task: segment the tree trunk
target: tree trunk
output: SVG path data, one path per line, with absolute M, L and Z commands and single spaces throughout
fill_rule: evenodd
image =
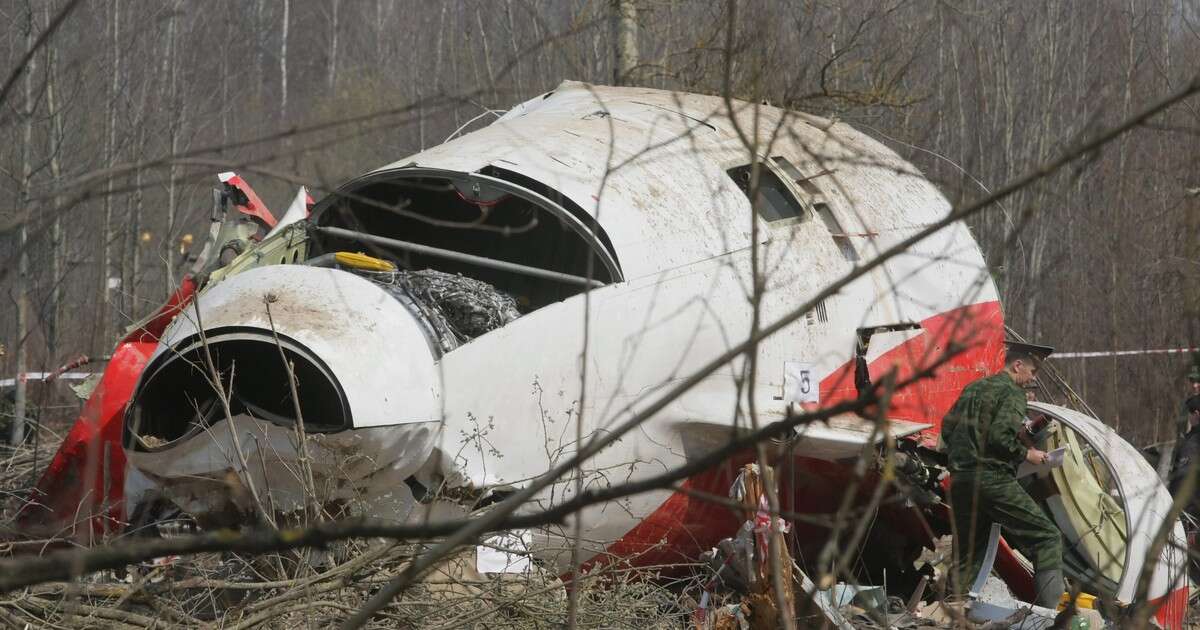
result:
M 229 120 L 232 107 L 229 98 L 229 53 L 230 45 L 221 45 L 220 66 L 220 102 L 221 134 L 221 143 L 224 147 L 228 142 L 229 136 Z
M 615 39 L 614 85 L 628 85 L 632 80 L 632 75 L 639 64 L 637 12 L 634 0 L 612 0 Z
M 515 93 L 522 98 L 525 98 L 521 69 L 522 64 L 517 58 L 520 53 L 520 49 L 517 44 L 515 23 L 513 18 L 512 7 L 512 0 L 505 0 L 505 14 L 507 22 L 507 26 L 514 63 L 514 79 Z
M 168 99 L 170 110 L 170 121 L 168 127 L 168 136 L 169 149 L 172 161 L 168 169 L 168 197 L 166 223 L 162 241 L 165 266 L 165 291 L 169 294 L 175 286 L 175 261 L 176 253 L 173 245 L 178 199 L 178 185 L 176 181 L 176 169 L 173 158 L 177 152 L 180 121 L 179 102 L 177 95 L 177 66 L 176 53 L 178 0 L 175 1 L 168 24 L 167 51 L 164 60 L 165 69 L 168 77 Z
M 496 92 L 495 77 L 491 61 L 491 55 L 488 44 L 486 31 L 478 6 L 475 11 L 476 19 L 480 34 L 483 59 L 487 80 L 488 92 L 493 102 L 496 100 Z M 494 104 L 489 101 L 489 105 Z
M 130 303 L 135 310 L 139 304 L 138 299 L 139 285 L 138 278 L 141 262 L 141 249 L 143 245 L 141 237 L 141 220 L 143 207 L 142 174 L 142 168 L 135 168 L 133 192 L 130 211 L 129 230 L 132 238 L 131 257 L 131 271 L 129 281 L 129 289 Z M 139 125 L 137 140 L 139 162 L 144 159 L 145 126 Z
M 263 87 L 265 83 L 265 55 L 266 43 L 265 39 L 266 28 L 264 20 L 264 5 L 267 0 L 256 0 L 255 5 L 254 31 L 251 35 L 254 39 L 255 61 L 255 87 L 258 105 L 262 107 L 264 102 L 263 97 Z
M 15 298 L 17 306 L 16 369 L 15 397 L 11 430 L 11 444 L 23 443 L 25 433 L 27 388 L 24 375 L 28 368 L 28 343 L 30 304 L 29 260 L 27 252 L 28 238 L 28 223 L 33 217 L 30 188 L 33 171 L 32 154 L 32 135 L 36 102 L 33 91 L 33 76 L 35 72 L 35 58 L 31 58 L 25 70 L 24 81 L 25 104 L 22 151 L 21 202 L 23 213 L 18 239 L 19 249 L 17 276 L 14 285 Z M 32 2 L 28 5 L 25 43 L 27 51 L 34 46 L 34 24 Z
M 50 361 L 55 361 L 58 357 L 59 336 L 61 316 L 61 289 L 65 272 L 64 257 L 65 257 L 61 217 L 59 215 L 61 208 L 61 196 L 56 195 L 53 200 L 53 218 L 50 232 L 51 248 L 50 294 L 45 311 L 47 356 Z M 60 150 L 64 141 L 63 124 L 63 114 L 59 106 L 58 97 L 57 50 L 52 44 L 47 49 L 47 68 L 48 76 L 46 85 L 47 105 L 51 117 L 52 131 L 47 144 L 50 157 L 50 168 L 52 179 L 57 182 L 61 176 Z M 47 3 L 43 17 L 45 24 L 49 25 L 51 8 Z
M 383 4 L 384 0 L 376 0 L 375 11 L 375 55 L 374 62 L 378 64 L 383 63 L 383 49 L 384 33 Z
M 336 84 L 337 60 L 338 52 L 338 30 L 339 8 L 339 0 L 332 0 L 331 14 L 330 41 L 328 76 L 327 81 L 329 90 L 332 92 L 335 88 Z
M 101 243 L 101 261 L 100 270 L 102 303 L 98 314 L 101 345 L 106 347 L 110 342 L 110 315 L 114 309 L 112 297 L 113 286 L 110 280 L 113 276 L 111 258 L 113 199 L 113 177 L 107 180 L 103 206 L 103 225 L 100 233 Z M 108 106 L 107 167 L 112 168 L 116 161 L 116 120 L 120 62 L 119 38 L 120 32 L 120 0 L 112 0 L 112 70 Z
M 281 96 L 280 105 L 280 122 L 285 124 L 287 117 L 288 86 L 287 83 L 287 54 L 290 11 L 290 0 L 284 0 L 283 5 L 282 32 L 281 38 L 280 57 Z
M 443 3 L 441 6 L 437 36 L 435 47 L 435 57 L 433 69 L 433 83 L 435 92 L 440 92 L 441 88 L 441 82 L 442 68 L 444 23 L 447 10 L 447 3 Z

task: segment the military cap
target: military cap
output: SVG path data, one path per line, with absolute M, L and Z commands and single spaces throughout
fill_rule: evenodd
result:
M 1200 382 L 1200 366 L 1194 365 L 1193 366 L 1188 374 L 1188 380 L 1195 382 Z M 1 347 L 0 349 L 0 357 L 3 353 Z
M 1028 343 L 1011 340 L 1005 340 L 1006 352 L 1006 361 L 1011 357 L 1030 357 L 1038 361 L 1043 361 L 1054 352 L 1054 348 L 1047 346 Z

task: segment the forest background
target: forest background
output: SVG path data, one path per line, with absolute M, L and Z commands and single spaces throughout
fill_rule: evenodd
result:
M 6 348 L 0 367 L 8 378 L 22 354 L 29 371 L 50 370 L 76 354 L 105 355 L 126 325 L 152 311 L 178 282 L 187 250 L 204 242 L 217 171 L 238 170 L 279 213 L 302 183 L 319 199 L 346 179 L 490 122 L 511 105 L 551 90 L 564 79 L 718 93 L 728 84 L 733 96 L 836 118 L 871 134 L 916 164 L 955 204 L 975 198 L 1043 162 L 1095 129 L 1114 123 L 1191 79 L 1200 63 L 1200 0 L 761 0 L 733 3 L 685 0 L 248 0 L 239 2 L 3 0 L 0 68 L 14 68 L 64 9 L 70 10 L 0 102 L 0 343 Z M 1200 336 L 1200 109 L 1187 101 L 1076 166 L 1015 194 L 996 212 L 982 213 L 971 223 L 1003 296 L 1008 324 L 1029 338 L 1069 351 L 1158 349 L 1191 346 Z M 1170 439 L 1184 394 L 1188 355 L 1149 354 L 1054 361 L 1054 365 L 1103 419 L 1139 446 Z M 637 56 L 615 54 L 620 35 L 636 39 Z

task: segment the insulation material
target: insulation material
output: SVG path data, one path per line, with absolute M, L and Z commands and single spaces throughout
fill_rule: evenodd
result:
M 475 338 L 500 327 L 520 317 L 515 300 L 488 283 L 463 276 L 428 269 L 423 271 L 398 272 L 399 279 L 407 284 L 414 296 L 438 308 L 456 333 L 465 340 Z
M 431 269 L 416 271 L 402 271 L 383 273 L 363 273 L 363 275 L 382 285 L 395 295 L 395 287 L 403 290 L 417 305 L 438 333 L 450 332 L 454 338 L 454 347 L 505 325 L 521 316 L 514 298 L 488 283 L 458 274 L 451 274 Z
M 442 353 L 450 352 L 459 346 L 463 341 L 447 321 L 441 310 L 417 298 L 405 284 L 397 283 L 398 274 L 393 272 L 383 273 L 362 272 L 362 275 L 375 282 L 412 312 L 419 315 L 419 320 L 428 327 L 428 333 L 432 340 L 440 349 Z
M 298 473 L 301 454 L 294 448 L 295 430 L 241 414 L 213 429 L 184 439 L 174 448 L 153 452 L 129 452 L 129 459 L 139 474 L 130 477 L 125 493 L 133 505 L 152 488 L 209 527 L 235 524 L 227 519 L 256 510 L 250 488 L 260 489 L 264 503 L 277 513 L 302 511 L 314 495 L 320 503 L 339 503 L 370 517 L 399 522 L 412 518 L 427 518 L 443 505 L 420 505 L 403 481 L 412 475 L 430 476 L 425 470 L 431 466 L 446 479 L 458 482 L 450 459 L 437 456 L 438 422 L 425 422 L 401 424 L 332 433 L 313 433 L 307 435 L 307 465 L 313 477 L 313 487 Z M 450 515 L 461 517 L 458 509 Z

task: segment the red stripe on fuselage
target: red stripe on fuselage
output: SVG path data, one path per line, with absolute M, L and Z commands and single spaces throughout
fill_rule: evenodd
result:
M 1149 605 L 1159 607 L 1155 613 L 1154 617 L 1162 627 L 1168 630 L 1183 630 L 1188 608 L 1189 588 L 1185 586 L 1173 591 L 1164 597 L 1151 600 Z
M 894 395 L 888 417 L 933 425 L 920 435 L 926 444 L 935 444 L 941 421 L 967 383 L 1001 369 L 1004 331 L 999 302 L 988 302 L 951 310 L 921 322 L 922 332 L 880 356 L 868 366 L 874 379 L 895 367 L 901 380 L 938 362 L 952 343 L 965 349 L 937 369 L 934 376 Z M 699 553 L 734 533 L 742 523 L 729 508 L 682 493 L 674 493 L 657 509 L 587 564 L 595 564 L 619 557 L 640 565 L 653 565 L 695 560 Z M 781 473 L 782 508 L 799 513 L 828 514 L 835 511 L 853 475 L 850 466 L 798 456 L 794 460 L 794 483 Z M 754 460 L 752 452 L 746 452 L 685 481 L 683 487 L 725 497 L 740 465 Z M 821 404 L 826 405 L 856 398 L 853 358 L 821 380 Z M 889 511 L 895 527 L 925 539 L 919 520 L 898 510 Z M 825 535 L 826 531 L 812 525 L 796 524 L 798 537 Z M 859 499 L 870 494 L 872 482 L 860 483 Z

